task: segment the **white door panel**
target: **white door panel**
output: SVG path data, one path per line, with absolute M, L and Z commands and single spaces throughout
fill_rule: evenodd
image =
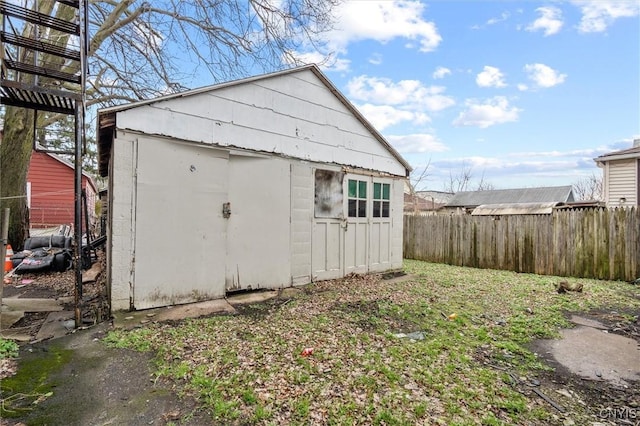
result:
M 342 223 L 330 220 L 316 220 L 313 227 L 312 242 L 312 262 L 313 280 L 320 280 L 340 278 L 343 274 L 343 270 L 342 247 L 344 243 L 344 232 Z
M 136 181 L 135 244 L 133 304 L 136 310 L 216 298 L 225 295 L 226 221 L 222 216 L 222 204 L 227 201 L 227 153 L 193 145 L 182 144 L 160 139 L 142 139 L 138 140 Z

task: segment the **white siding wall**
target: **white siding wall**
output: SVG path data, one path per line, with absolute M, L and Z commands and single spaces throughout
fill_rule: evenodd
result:
M 184 98 L 175 98 L 123 111 L 118 113 L 118 127 L 153 134 L 159 134 L 182 139 L 276 153 L 311 161 L 348 165 L 366 169 L 382 171 L 401 176 L 405 176 L 405 169 L 393 156 L 310 70 L 218 89 L 190 96 L 187 102 Z
M 110 199 L 109 204 L 111 211 L 109 227 L 110 231 L 109 254 L 110 262 L 108 274 L 111 285 L 111 307 L 113 311 L 130 309 L 132 293 L 132 280 L 133 260 L 135 220 L 133 213 L 134 204 L 135 172 L 136 153 L 137 147 L 134 136 L 118 131 L 118 136 L 112 145 L 111 168 L 109 184 Z
M 292 162 L 291 168 L 291 277 L 293 286 L 294 285 L 311 283 L 311 258 L 312 242 L 311 233 L 313 217 L 314 195 L 314 190 L 313 167 L 308 163 L 296 162 Z
M 607 185 L 607 196 L 606 200 L 608 206 L 616 207 L 617 206 L 638 206 L 638 160 L 634 159 L 626 160 L 612 161 L 608 162 L 606 175 Z M 620 202 L 623 197 L 627 201 Z

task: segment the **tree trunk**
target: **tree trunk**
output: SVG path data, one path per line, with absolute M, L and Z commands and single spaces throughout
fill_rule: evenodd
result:
M 4 120 L 4 132 L 0 149 L 0 167 L 2 171 L 0 175 L 0 208 L 10 208 L 10 219 L 8 240 L 14 250 L 22 250 L 24 241 L 29 235 L 29 214 L 27 206 L 26 189 L 27 174 L 32 150 L 34 112 L 23 108 L 7 107 Z

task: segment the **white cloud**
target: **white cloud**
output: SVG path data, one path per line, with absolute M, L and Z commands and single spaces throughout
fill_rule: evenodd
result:
M 429 134 L 411 134 L 407 135 L 394 135 L 386 136 L 386 138 L 394 147 L 399 153 L 414 153 L 437 152 L 447 151 L 449 149 L 433 135 Z
M 481 29 L 484 27 L 494 25 L 501 22 L 505 21 L 510 17 L 510 13 L 505 11 L 498 17 L 491 18 L 486 21 L 483 25 L 473 25 L 470 29 L 477 30 Z
M 367 103 L 368 104 L 356 105 L 357 108 L 369 122 L 371 122 L 378 131 L 381 131 L 388 127 L 404 122 L 409 122 L 417 124 L 423 124 L 430 121 L 429 117 L 424 113 L 397 108 L 389 105 L 375 105 Z
M 434 79 L 441 79 L 445 77 L 446 75 L 450 75 L 451 74 L 451 70 L 445 67 L 439 66 L 441 67 L 437 67 L 435 71 L 433 72 L 432 77 Z
M 506 20 L 510 17 L 510 13 L 508 12 L 504 12 L 499 16 L 501 17 L 497 17 L 489 19 L 486 23 L 486 25 L 494 25 L 500 22 L 502 22 Z
M 331 50 L 344 53 L 350 43 L 361 40 L 373 40 L 384 43 L 397 38 L 404 38 L 416 42 L 421 52 L 429 52 L 435 50 L 442 40 L 434 23 L 424 20 L 422 16 L 425 10 L 425 5 L 419 1 L 407 0 L 373 0 L 369 1 L 346 1 L 339 6 L 336 13 L 338 20 L 333 31 L 329 35 L 329 46 Z
M 479 73 L 476 78 L 476 83 L 481 87 L 495 87 L 500 88 L 506 86 L 506 83 L 504 81 L 504 75 L 498 68 L 490 66 L 485 66 L 482 72 Z
M 374 65 L 378 65 L 382 64 L 383 60 L 382 59 L 382 55 L 379 53 L 373 53 L 368 60 L 368 62 Z
M 306 64 L 316 64 L 324 70 L 339 71 L 345 71 L 349 70 L 351 62 L 350 60 L 333 56 L 328 57 L 320 52 L 316 51 L 314 52 L 291 52 L 296 58 L 299 61 Z M 287 56 L 283 54 L 283 60 L 287 62 Z M 292 63 L 290 65 L 294 66 L 298 64 Z
M 603 32 L 618 18 L 633 17 L 640 15 L 640 3 L 636 0 L 630 0 L 626 1 L 618 0 L 572 0 L 573 4 L 581 8 L 582 16 L 578 29 L 582 33 Z
M 540 7 L 535 10 L 540 13 L 540 17 L 538 18 L 526 28 L 529 31 L 534 31 L 543 30 L 545 36 L 553 35 L 559 32 L 563 25 L 562 12 L 559 8 L 552 6 L 545 7 Z
M 546 65 L 538 63 L 534 64 L 529 64 L 525 65 L 524 69 L 528 74 L 528 78 L 534 82 L 537 87 L 544 88 L 549 88 L 560 84 L 564 82 L 567 76 L 566 74 L 561 74 L 557 71 Z
M 528 90 L 528 86 L 525 84 L 520 83 L 520 84 L 517 85 L 518 90 L 522 91 L 526 91 Z
M 502 96 L 497 96 L 481 102 L 474 100 L 467 100 L 465 103 L 466 109 L 452 122 L 456 126 L 476 126 L 482 128 L 486 128 L 498 124 L 509 122 L 517 121 L 521 110 L 515 107 L 509 105 L 507 98 Z
M 421 111 L 439 111 L 454 105 L 455 101 L 451 97 L 444 95 L 445 88 L 441 86 L 426 86 L 417 80 L 403 80 L 396 82 L 386 78 L 372 77 L 364 75 L 354 78 L 349 81 L 347 85 L 348 98 L 383 105 L 401 105 L 409 109 Z

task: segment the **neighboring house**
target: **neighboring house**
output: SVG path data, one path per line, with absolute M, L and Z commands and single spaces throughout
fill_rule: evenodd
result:
M 593 159 L 599 167 L 603 169 L 603 189 L 604 201 L 608 207 L 628 207 L 640 205 L 640 139 L 635 139 L 632 147 L 628 149 L 612 152 Z
M 454 194 L 452 193 L 440 191 L 416 191 L 415 194 L 407 193 L 405 191 L 404 202 L 404 211 L 408 213 L 415 213 L 434 212 L 445 206 L 450 201 Z
M 33 151 L 30 160 L 27 178 L 27 202 L 29 209 L 31 228 L 49 228 L 61 225 L 73 225 L 75 212 L 75 176 L 73 164 L 57 155 L 37 151 Z M 95 208 L 97 189 L 93 180 L 87 173 L 82 172 L 82 187 L 86 192 L 90 224 L 94 224 L 96 219 Z
M 502 214 L 532 214 L 551 213 L 552 208 L 564 203 L 570 203 L 575 201 L 572 186 L 567 186 L 528 188 L 457 192 L 445 207 L 450 213 L 495 215 Z
M 308 66 L 188 91 L 151 100 L 99 110 L 98 117 L 99 170 L 103 176 L 109 175 L 107 235 L 107 276 L 113 310 L 143 309 L 224 297 L 228 291 L 263 288 L 279 288 L 358 273 L 389 270 L 402 267 L 403 188 L 411 167 L 352 105 L 314 64 Z

